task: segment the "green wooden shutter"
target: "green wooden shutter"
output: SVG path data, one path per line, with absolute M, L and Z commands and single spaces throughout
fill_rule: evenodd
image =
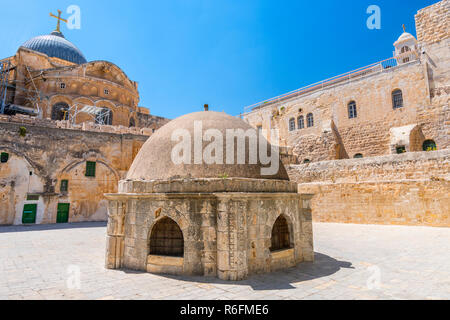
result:
M 1 163 L 5 163 L 7 162 L 9 158 L 9 154 L 7 153 L 2 152 L 0 158 L 1 160 L 0 161 Z
M 96 173 L 96 162 L 88 162 L 90 161 L 86 162 L 86 177 L 95 177 Z

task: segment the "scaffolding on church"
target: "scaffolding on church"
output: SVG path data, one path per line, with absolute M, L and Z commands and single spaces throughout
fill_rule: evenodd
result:
M 10 61 L 9 60 L 4 61 L 6 60 L 0 62 L 0 114 L 4 114 L 5 112 L 6 105 L 8 92 L 10 73 L 12 66 Z
M 112 114 L 111 110 L 107 108 L 87 105 L 83 105 L 79 103 L 76 103 L 63 111 L 64 114 L 62 118 L 69 121 L 73 125 L 77 124 L 77 118 L 82 114 L 89 116 L 93 120 L 95 124 L 102 125 L 112 125 Z
M 43 95 L 37 88 L 30 70 L 27 66 L 25 69 L 27 74 L 22 74 L 15 65 L 14 66 L 10 59 L 5 59 L 0 61 L 0 114 L 9 114 L 7 115 L 23 114 L 33 116 L 37 116 L 40 110 L 39 103 L 42 99 Z M 23 92 L 27 95 L 23 98 L 33 107 L 28 107 L 14 104 L 14 97 L 17 91 Z M 12 72 L 14 71 L 23 76 L 23 81 L 16 80 Z M 32 84 L 32 89 L 27 88 L 27 84 Z

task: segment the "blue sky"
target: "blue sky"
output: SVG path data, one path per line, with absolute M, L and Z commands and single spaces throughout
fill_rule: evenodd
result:
M 402 24 L 406 25 L 407 31 L 416 35 L 414 17 L 417 10 L 437 2 L 437 0 L 343 0 L 299 1 L 205 0 L 179 0 L 151 1 L 20 0 L 7 2 L 2 8 L 0 43 L 0 57 L 12 56 L 20 45 L 30 38 L 53 31 L 57 21 L 49 16 L 49 12 L 64 11 L 63 17 L 69 16 L 65 12 L 70 5 L 75 4 L 81 8 L 81 30 L 69 30 L 64 25 L 61 30 L 67 38 L 81 49 L 88 60 L 108 60 L 122 68 L 131 79 L 138 82 L 141 99 L 140 105 L 151 108 L 152 114 L 173 118 L 188 113 L 201 110 L 206 102 L 212 110 L 238 115 L 246 106 L 392 56 L 393 43 L 402 33 Z M 365 24 L 369 16 L 366 12 L 369 5 L 378 5 L 381 9 L 381 30 L 369 30 Z

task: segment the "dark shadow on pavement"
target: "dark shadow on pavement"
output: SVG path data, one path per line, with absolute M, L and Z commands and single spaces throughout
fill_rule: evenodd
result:
M 351 262 L 341 261 L 335 259 L 327 255 L 315 252 L 315 263 L 308 262 L 302 263 L 295 267 L 271 273 L 270 277 L 265 274 L 251 276 L 245 280 L 236 282 L 230 281 L 226 281 L 213 277 L 189 276 L 181 276 L 161 275 L 161 276 L 182 281 L 205 283 L 239 285 L 244 285 L 252 287 L 253 290 L 281 290 L 296 289 L 291 283 L 296 283 L 311 280 L 328 276 L 335 274 L 342 268 L 347 268 L 354 269 Z M 273 279 L 277 279 L 276 283 Z
M 0 233 L 15 233 L 19 232 L 40 231 L 54 230 L 71 229 L 96 228 L 106 227 L 107 222 L 81 222 L 79 223 L 73 223 L 57 224 L 35 225 L 37 224 L 29 225 L 3 226 L 0 226 Z

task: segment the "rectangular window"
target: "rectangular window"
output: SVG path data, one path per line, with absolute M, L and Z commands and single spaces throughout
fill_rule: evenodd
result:
M 348 108 L 349 118 L 352 119 L 357 117 L 357 111 L 356 104 L 355 102 L 351 102 L 350 104 L 349 102 Z
M 7 153 L 2 152 L 0 157 L 0 161 L 1 163 L 5 163 L 8 162 L 9 158 L 9 154 Z
M 403 106 L 403 95 L 401 90 L 397 90 L 392 93 L 393 104 L 393 108 L 395 109 L 402 108 Z
M 35 194 L 28 194 L 27 197 L 27 201 L 38 201 L 40 196 Z
M 88 177 L 95 177 L 96 171 L 96 162 L 88 162 L 90 161 L 86 162 L 86 171 L 85 176 Z
M 68 180 L 61 180 L 60 188 L 60 192 L 67 192 L 68 190 Z

